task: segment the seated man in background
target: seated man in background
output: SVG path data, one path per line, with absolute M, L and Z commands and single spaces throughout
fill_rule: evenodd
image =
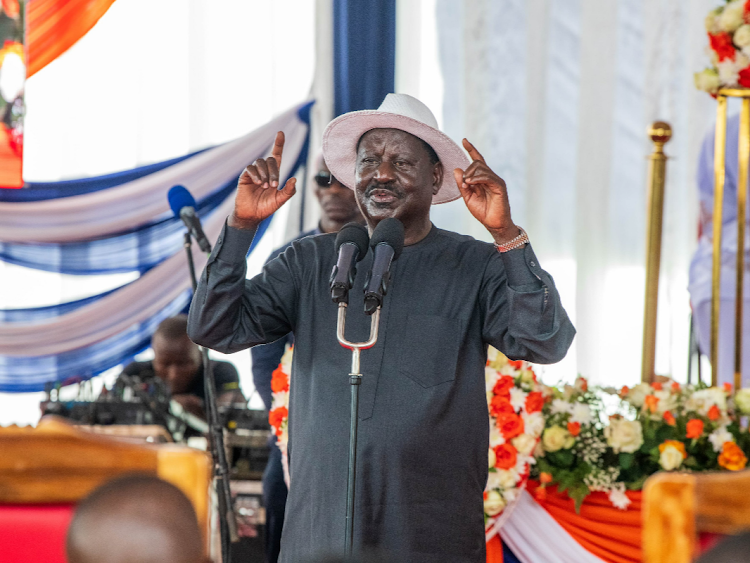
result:
M 175 486 L 152 476 L 134 475 L 113 480 L 96 489 L 77 508 L 68 531 L 66 549 L 69 563 L 202 563 L 210 561 L 203 555 L 202 536 L 194 509 L 187 497 Z
M 313 180 L 313 187 L 321 209 L 321 217 L 317 228 L 301 234 L 295 240 L 317 234 L 338 232 L 346 223 L 354 222 L 364 223 L 353 192 L 331 175 L 321 153 L 316 159 Z M 274 436 L 268 463 L 263 476 L 263 494 L 266 511 L 266 563 L 275 563 L 278 559 L 287 493 L 281 459 L 281 452 L 275 442 Z M 287 344 L 293 343 L 293 335 L 290 333 L 275 342 L 251 348 L 253 378 L 255 386 L 264 403 L 266 409 L 270 411 L 272 402 L 271 380 L 273 371 L 278 367 Z M 272 253 L 267 262 L 279 256 L 291 245 L 292 240 Z
M 153 361 L 133 362 L 124 368 L 123 374 L 129 376 L 138 376 L 144 383 L 158 376 L 165 383 L 173 399 L 182 405 L 191 414 L 205 418 L 204 407 L 205 394 L 204 385 L 204 372 L 199 348 L 187 337 L 187 315 L 177 315 L 161 322 L 152 336 Z M 223 405 L 247 402 L 240 389 L 238 373 L 231 363 L 211 360 L 213 371 L 218 404 Z

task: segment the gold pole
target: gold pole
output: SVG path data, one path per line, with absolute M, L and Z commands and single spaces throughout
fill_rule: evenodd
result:
M 720 303 L 721 246 L 723 204 L 725 176 L 725 154 L 726 134 L 727 100 L 725 95 L 718 94 L 717 99 L 717 116 L 715 132 L 714 155 L 714 197 L 713 230 L 712 300 L 711 331 L 711 348 L 710 353 L 712 369 L 712 385 L 716 386 L 718 382 L 718 346 Z
M 654 144 L 654 151 L 649 157 L 648 181 L 649 191 L 647 218 L 646 278 L 643 341 L 642 366 L 642 382 L 652 382 L 654 378 L 656 339 L 656 330 L 658 303 L 658 291 L 662 234 L 664 193 L 667 157 L 663 150 L 664 145 L 671 138 L 672 132 L 670 125 L 664 122 L 654 122 L 649 129 L 648 133 Z
M 736 265 L 735 336 L 734 381 L 736 391 L 742 387 L 742 344 L 743 322 L 743 284 L 744 262 L 745 222 L 746 213 L 748 170 L 750 163 L 750 99 L 743 98 L 740 118 L 738 148 L 737 223 L 738 229 Z

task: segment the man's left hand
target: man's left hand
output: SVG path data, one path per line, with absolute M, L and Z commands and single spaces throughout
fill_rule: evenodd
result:
M 458 168 L 454 170 L 454 176 L 462 196 L 471 214 L 489 230 L 498 245 L 509 241 L 519 235 L 520 230 L 512 221 L 508 196 L 505 181 L 492 171 L 486 163 L 484 158 L 467 139 L 463 139 L 463 145 L 473 161 L 465 171 Z

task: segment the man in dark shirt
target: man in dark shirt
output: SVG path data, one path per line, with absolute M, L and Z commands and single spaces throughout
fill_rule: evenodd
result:
M 405 94 L 389 94 L 379 109 L 344 114 L 329 124 L 323 138 L 324 156 L 331 172 L 357 195 L 358 204 L 371 233 L 384 218 L 399 218 L 405 229 L 404 251 L 391 267 L 391 283 L 381 309 L 379 340 L 362 355 L 353 547 L 357 550 L 376 549 L 404 563 L 480 563 L 486 560 L 482 497 L 488 475 L 489 426 L 484 373 L 489 344 L 513 358 L 548 364 L 563 359 L 575 334 L 551 277 L 540 266 L 525 232 L 513 223 L 505 182 L 490 168 L 475 147 L 464 138 L 462 148 L 439 130 L 436 118 L 424 104 Z M 297 242 L 252 279 L 246 279 L 245 257 L 259 224 L 295 194 L 294 178 L 277 190 L 285 136 L 279 133 L 270 158 L 256 160 L 240 177 L 235 206 L 203 272 L 191 305 L 188 331 L 192 340 L 226 353 L 274 341 L 293 330 L 295 343 L 289 400 L 290 489 L 279 561 L 295 563 L 315 554 L 344 550 L 350 409 L 349 384 L 351 354 L 336 342 L 337 308 L 330 300 L 329 276 L 336 261 L 335 234 L 310 237 Z M 494 240 L 494 245 L 434 227 L 430 220 L 430 206 L 461 198 Z M 361 342 L 369 332 L 371 319 L 363 314 L 365 278 L 374 261 L 370 251 L 358 265 L 346 322 L 347 339 Z
M 133 362 L 124 368 L 123 374 L 130 376 L 137 376 L 144 382 L 157 377 L 165 383 L 172 399 L 179 403 L 191 414 L 205 418 L 204 407 L 205 396 L 203 367 L 199 348 L 187 337 L 187 315 L 180 315 L 166 319 L 160 323 L 152 337 L 153 361 Z M 212 364 L 217 394 L 217 404 L 222 405 L 247 402 L 240 389 L 238 373 L 231 363 L 211 360 Z
M 325 233 L 336 233 L 346 224 L 353 221 L 364 223 L 353 192 L 345 187 L 330 173 L 321 153 L 316 160 L 314 180 L 314 190 L 321 209 L 321 218 L 317 228 L 299 235 L 295 240 L 313 235 Z M 266 553 L 267 563 L 276 563 L 278 559 L 287 493 L 287 488 L 284 479 L 280 451 L 274 440 L 266 469 L 263 476 L 263 493 L 266 512 Z M 287 345 L 294 341 L 291 333 L 268 345 L 257 346 L 251 349 L 253 378 L 256 389 L 263 400 L 266 409 L 270 411 L 272 402 L 271 380 L 273 371 L 277 368 Z M 269 258 L 267 263 L 279 256 L 291 245 L 292 241 L 274 251 Z

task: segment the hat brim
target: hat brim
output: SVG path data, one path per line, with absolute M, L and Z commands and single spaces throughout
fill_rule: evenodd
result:
M 332 175 L 350 189 L 355 189 L 356 149 L 360 138 L 369 130 L 383 128 L 391 128 L 405 131 L 423 140 L 433 148 L 443 166 L 443 178 L 440 190 L 433 196 L 432 205 L 458 200 L 461 196 L 452 171 L 457 168 L 466 169 L 470 163 L 469 158 L 460 146 L 442 132 L 413 118 L 396 114 L 374 110 L 364 110 L 344 114 L 333 120 L 326 129 L 323 136 L 323 153 L 326 164 Z

